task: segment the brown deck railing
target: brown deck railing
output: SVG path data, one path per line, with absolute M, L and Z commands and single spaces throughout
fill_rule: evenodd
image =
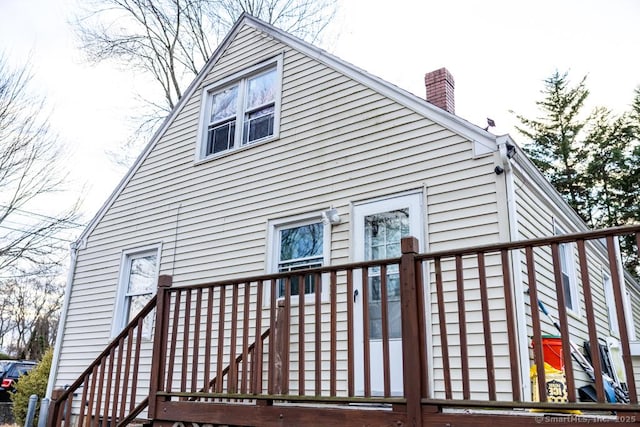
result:
M 151 339 L 145 333 L 150 330 L 155 314 L 156 298 L 155 296 L 127 326 L 99 355 L 85 370 L 74 383 L 59 393 L 50 409 L 47 426 L 71 425 L 67 423 L 72 416 L 77 417 L 77 426 L 108 426 L 125 425 L 146 409 L 148 403 L 146 379 L 142 376 L 150 371 L 150 352 L 144 353 L 144 344 Z M 141 366 L 146 362 L 146 369 Z
M 157 311 L 147 416 L 163 423 L 183 421 L 236 425 L 260 425 L 275 416 L 297 425 L 313 425 L 318 415 L 337 416 L 335 404 L 388 404 L 395 410 L 371 409 L 360 411 L 349 406 L 359 423 L 399 422 L 417 426 L 444 407 L 487 408 L 528 408 L 554 410 L 615 411 L 619 415 L 640 411 L 629 345 L 629 337 L 615 243 L 616 236 L 631 236 L 639 242 L 640 225 L 550 238 L 420 254 L 415 238 L 402 239 L 402 257 L 210 283 L 187 287 L 171 286 L 171 278 L 162 275 L 157 297 Z M 571 340 L 588 341 L 594 349 L 608 329 L 607 309 L 602 307 L 602 270 L 612 277 L 624 366 L 623 384 L 630 403 L 611 403 L 606 400 L 602 375 L 595 375 L 596 403 L 577 402 L 576 388 L 590 382 L 571 359 Z M 541 336 L 552 333 L 561 336 L 567 388 L 567 402 L 547 402 Z M 559 251 L 565 243 L 575 248 L 575 263 L 580 291 L 580 317 L 567 313 Z M 123 385 L 107 386 L 100 396 L 80 400 L 79 420 L 122 413 L 122 406 L 109 398 L 125 390 Z M 123 352 L 107 349 L 72 388 L 105 376 L 99 373 Z M 530 363 L 537 366 L 539 402 L 533 402 L 523 391 Z M 58 426 L 63 407 L 71 414 L 71 389 L 53 406 Z M 392 316 L 400 315 L 401 352 L 393 335 Z M 540 300 L 558 320 L 560 331 L 537 309 Z M 403 363 L 401 389 L 397 394 L 398 379 L 393 377 L 397 363 Z M 311 411 L 294 403 L 333 404 Z M 388 297 L 399 296 L 401 311 L 387 302 Z M 596 373 L 602 364 L 598 352 L 592 352 Z M 524 305 L 524 326 L 515 308 Z M 296 290 L 308 288 L 302 304 Z M 91 386 L 89 396 L 102 388 Z M 530 336 L 521 337 L 523 325 Z M 91 411 L 81 408 L 93 401 Z M 370 309 L 367 301 L 380 301 Z M 279 407 L 278 401 L 285 401 L 291 404 Z

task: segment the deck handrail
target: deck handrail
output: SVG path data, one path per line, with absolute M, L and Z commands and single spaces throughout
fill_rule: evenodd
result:
M 49 411 L 47 425 L 54 426 L 60 425 L 61 418 L 64 412 L 71 414 L 71 402 L 74 394 L 83 384 L 100 366 L 109 356 L 112 352 L 120 347 L 123 340 L 129 336 L 131 332 L 141 325 L 143 319 L 153 311 L 156 307 L 157 297 L 153 296 L 150 300 L 117 336 L 109 342 L 105 348 L 94 360 L 80 375 L 73 383 L 52 400 Z M 86 392 L 82 394 L 86 399 Z M 142 408 L 137 412 L 139 413 L 145 408 Z M 92 414 L 85 414 L 88 416 L 94 415 Z M 135 394 L 131 398 L 135 398 Z

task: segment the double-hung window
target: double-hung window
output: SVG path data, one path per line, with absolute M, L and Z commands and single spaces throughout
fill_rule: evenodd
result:
M 304 269 L 321 267 L 325 264 L 328 248 L 329 228 L 319 217 L 293 221 L 272 223 L 270 228 L 271 242 L 272 271 L 279 272 L 291 272 Z M 311 275 L 292 276 L 289 281 L 292 296 L 303 294 L 310 294 L 315 292 L 315 287 L 319 285 L 317 278 Z M 277 298 L 283 298 L 286 292 L 287 280 L 279 280 L 277 290 Z
M 112 329 L 112 335 L 117 335 L 141 310 L 151 299 L 156 292 L 158 275 L 159 247 L 154 247 L 124 252 L 122 257 L 119 287 L 114 316 L 114 321 Z M 143 324 L 143 336 L 151 338 L 152 317 L 148 317 Z
M 277 137 L 279 122 L 279 113 L 281 82 L 281 60 L 277 58 L 269 62 L 259 65 L 206 88 L 203 94 L 200 158 L 205 158 L 255 143 Z

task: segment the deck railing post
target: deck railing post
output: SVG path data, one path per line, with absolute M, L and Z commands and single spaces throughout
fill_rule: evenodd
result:
M 157 399 L 157 393 L 160 389 L 161 385 L 164 381 L 164 371 L 166 360 L 166 341 L 168 333 L 168 327 L 170 308 L 170 300 L 168 292 L 172 284 L 172 276 L 168 275 L 160 275 L 158 281 L 157 299 L 156 310 L 156 316 L 150 378 L 149 395 L 148 417 L 151 421 L 156 418 Z
M 407 426 L 422 426 L 421 396 L 422 392 L 424 377 L 422 370 L 424 365 L 420 359 L 420 354 L 426 354 L 426 349 L 416 349 L 416 343 L 425 342 L 419 338 L 422 329 L 419 324 L 421 316 L 418 311 L 419 304 L 418 299 L 418 290 L 415 263 L 415 257 L 418 252 L 418 240 L 413 237 L 404 237 L 401 242 L 402 255 L 400 265 L 400 286 L 401 308 L 402 342 L 403 366 L 403 380 L 404 394 L 407 404 Z

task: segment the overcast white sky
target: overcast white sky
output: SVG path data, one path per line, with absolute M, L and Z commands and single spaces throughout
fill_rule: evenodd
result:
M 543 80 L 555 70 L 568 71 L 575 82 L 587 73 L 591 106 L 602 105 L 619 112 L 625 110 L 631 102 L 634 88 L 640 85 L 640 1 L 636 0 L 446 0 L 341 0 L 341 7 L 334 29 L 339 35 L 326 49 L 357 66 L 418 95 L 424 96 L 423 73 L 445 66 L 453 73 L 456 85 L 456 114 L 483 127 L 488 116 L 496 121 L 495 134 L 509 133 L 522 144 L 523 140 L 513 128 L 515 121 L 509 109 L 533 117 Z M 30 56 L 34 74 L 34 88 L 46 95 L 52 111 L 51 124 L 73 154 L 69 166 L 77 189 L 87 183 L 85 209 L 88 220 L 111 193 L 125 171 L 112 165 L 104 151 L 116 149 L 131 132 L 132 98 L 139 81 L 132 73 L 106 65 L 95 67 L 84 64 L 68 23 L 76 4 L 75 0 L 0 0 L 0 50 L 16 65 L 23 64 Z

